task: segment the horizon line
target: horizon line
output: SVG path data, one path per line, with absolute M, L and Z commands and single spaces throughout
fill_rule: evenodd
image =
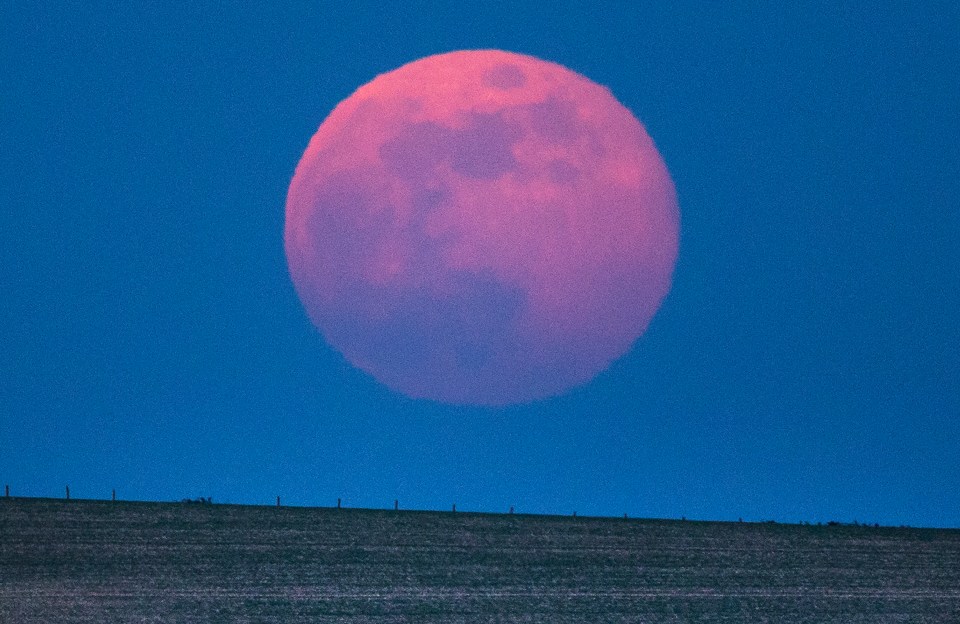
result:
M 399 500 L 395 498 L 393 507 L 368 507 L 344 505 L 339 498 L 336 505 L 312 505 L 282 504 L 282 497 L 278 496 L 276 504 L 220 502 L 214 502 L 211 497 L 185 498 L 178 500 L 149 500 L 116 498 L 114 489 L 112 498 L 78 498 L 67 495 L 63 497 L 12 495 L 5 489 L 4 495 L 0 497 L 0 501 L 44 501 L 65 503 L 127 503 L 151 505 L 172 505 L 188 507 L 239 507 L 305 510 L 382 512 L 393 513 L 425 513 L 455 515 L 519 516 L 528 517 L 626 521 L 729 524 L 737 525 L 742 524 L 815 528 L 846 528 L 957 531 L 960 527 L 915 526 L 906 524 L 894 525 L 854 521 L 844 522 L 835 520 L 814 522 L 806 521 L 787 522 L 769 519 L 759 520 L 742 519 L 732 520 L 663 517 L 620 515 L 584 515 L 574 511 L 569 514 L 515 511 L 512 505 L 509 511 L 494 511 L 458 509 L 455 503 L 448 509 L 403 508 L 399 506 Z

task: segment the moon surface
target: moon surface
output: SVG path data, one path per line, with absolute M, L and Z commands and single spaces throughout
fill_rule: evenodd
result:
M 353 364 L 405 395 L 454 404 L 501 405 L 526 402 L 559 394 L 590 380 L 628 350 L 647 327 L 669 289 L 678 249 L 679 214 L 674 187 L 663 161 L 643 126 L 607 89 L 562 66 L 524 55 L 488 49 L 432 55 L 378 76 L 340 103 L 321 124 L 296 168 L 286 203 L 285 246 L 291 278 L 309 317 L 329 342 Z

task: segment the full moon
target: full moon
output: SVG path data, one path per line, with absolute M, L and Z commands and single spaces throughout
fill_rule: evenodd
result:
M 285 246 L 291 279 L 312 322 L 345 358 L 386 385 L 409 396 L 454 404 L 507 405 L 558 395 L 587 382 L 629 350 L 648 325 L 669 290 L 678 250 L 679 213 L 674 187 L 663 160 L 641 123 L 604 87 L 560 65 L 524 55 L 492 50 L 451 52 L 423 58 L 376 77 L 339 104 L 320 125 L 296 168 L 286 202 Z

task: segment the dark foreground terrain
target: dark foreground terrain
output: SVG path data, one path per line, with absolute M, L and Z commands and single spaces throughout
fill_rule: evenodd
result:
M 68 622 L 552 622 L 726 622 L 853 623 L 960 622 L 960 531 L 948 530 L 721 523 L 454 513 L 55 500 L 0 498 L 0 623 L 9 624 Z

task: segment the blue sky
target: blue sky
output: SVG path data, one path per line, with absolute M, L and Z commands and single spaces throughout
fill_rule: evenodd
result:
M 960 527 L 960 94 L 956 4 L 881 3 L 864 10 L 810 2 L 786 8 L 747 3 L 542 8 L 523 2 L 472 10 L 460 4 L 340 9 L 339 3 L 217 8 L 30 3 L 0 8 L 0 72 L 3 149 L 0 154 L 0 478 L 15 494 L 59 496 L 67 483 L 75 496 L 170 500 L 203 495 L 218 501 L 270 503 L 278 493 L 290 504 L 389 507 L 397 497 L 408 508 L 517 511 L 717 519 L 835 520 Z M 284 201 L 293 170 L 312 133 L 336 104 L 374 76 L 425 55 L 471 48 L 499 48 L 553 60 L 604 84 L 645 123 L 674 177 L 681 210 L 681 247 L 672 292 L 635 348 L 590 384 L 561 397 L 504 410 L 454 407 L 404 398 L 348 365 L 311 326 L 290 283 L 283 251 Z

